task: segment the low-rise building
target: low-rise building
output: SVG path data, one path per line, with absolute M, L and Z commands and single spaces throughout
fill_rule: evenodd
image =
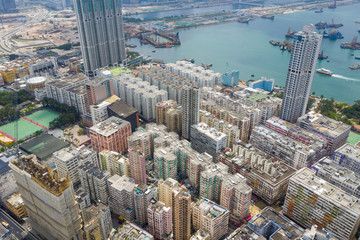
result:
M 19 219 L 20 219 L 26 216 L 27 214 L 24 202 L 22 198 L 20 193 L 15 193 L 6 199 L 6 207 Z

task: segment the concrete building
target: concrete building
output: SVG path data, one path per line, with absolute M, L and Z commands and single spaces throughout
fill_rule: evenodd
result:
M 105 204 L 108 204 L 109 193 L 107 181 L 110 177 L 110 173 L 106 171 L 102 170 L 96 166 L 88 162 L 79 166 L 79 174 L 81 182 L 81 185 L 87 195 L 88 193 L 92 202 L 101 202 Z
M 135 220 L 135 215 L 134 196 L 133 191 L 136 186 L 135 181 L 131 178 L 126 176 L 122 176 L 114 175 L 108 179 L 109 197 L 109 205 L 112 213 L 121 216 L 127 220 L 131 221 Z
M 130 240 L 154 240 L 154 238 L 151 234 L 134 224 L 129 222 L 126 222 L 118 228 L 117 233 L 116 233 L 112 236 L 112 240 L 121 240 L 125 239 Z
M 238 228 L 228 236 L 225 240 L 231 240 L 235 239 L 240 240 L 266 240 L 266 238 L 260 235 L 250 228 L 247 224 L 243 224 L 242 226 Z
M 173 228 L 174 240 L 186 240 L 190 238 L 191 234 L 191 196 L 189 192 L 185 187 L 180 187 L 182 188 L 174 189 L 173 192 Z
M 100 165 L 101 169 L 108 171 L 112 176 L 115 175 L 124 176 L 122 175 L 130 176 L 130 174 L 129 159 L 116 152 L 107 150 L 102 150 L 99 154 Z
M 182 136 L 182 107 L 180 106 L 176 108 L 171 108 L 166 111 L 165 116 L 165 124 L 168 129 L 169 132 L 175 132 L 180 136 Z
M 250 143 L 255 147 L 274 157 L 276 157 L 281 161 L 294 168 L 299 169 L 303 167 L 309 167 L 327 154 L 327 141 L 322 141 L 319 137 L 316 141 L 316 139 L 305 139 L 311 141 L 305 143 L 295 140 L 292 138 L 283 135 L 263 126 L 257 126 L 252 132 L 250 139 Z M 302 136 L 301 134 L 298 136 Z
M 360 176 L 353 171 L 347 168 L 343 167 L 339 165 L 333 160 L 327 157 L 325 157 L 314 164 L 311 168 L 315 170 L 315 175 L 327 181 L 346 192 L 350 195 L 360 198 Z
M 36 162 L 36 158 L 33 154 L 28 156 L 20 156 L 22 158 L 8 164 L 12 169 L 29 217 L 35 223 L 31 226 L 44 238 L 57 239 L 81 239 L 81 219 L 78 205 L 75 200 L 75 194 L 69 179 L 65 179 L 59 180 L 56 175 Z
M 345 144 L 334 152 L 333 159 L 334 163 L 339 165 L 340 166 L 348 169 L 354 172 L 358 175 L 360 175 L 359 162 L 360 164 L 360 149 L 354 146 L 349 144 Z
M 166 113 L 169 109 L 178 107 L 177 106 L 177 103 L 173 100 L 169 100 L 156 103 L 155 108 L 156 114 L 156 118 L 155 116 L 156 123 L 166 125 Z
M 107 107 L 109 117 L 114 116 L 124 120 L 130 122 L 133 133 L 140 125 L 139 120 L 139 114 L 137 110 L 124 102 L 120 99 L 118 99 Z
M 319 53 L 322 39 L 322 35 L 315 32 L 314 25 L 306 26 L 294 36 L 295 40 L 293 43 L 287 77 L 285 85 L 284 95 L 281 109 L 280 118 L 281 118 L 289 122 L 296 122 L 299 117 L 305 114 L 305 112 L 311 88 L 317 62 L 317 57 Z
M 84 2 L 77 0 L 74 3 L 75 10 L 77 17 L 77 26 L 79 30 L 81 44 L 81 48 L 84 62 L 85 71 L 91 74 L 98 68 L 111 65 L 115 65 L 122 62 L 126 57 L 125 49 L 121 3 L 117 1 L 112 1 L 111 9 L 109 6 L 110 2 L 101 1 L 99 7 L 96 7 L 96 2 L 92 0 L 88 6 Z
M 247 82 L 247 86 L 254 89 L 260 89 L 264 90 L 268 92 L 271 92 L 273 90 L 274 86 L 274 79 L 262 77 L 258 80 L 253 81 L 251 80 Z
M 147 210 L 150 203 L 152 199 L 157 199 L 157 193 L 158 195 L 157 189 L 152 186 L 140 185 L 139 185 L 133 189 L 134 198 L 135 216 L 135 221 L 138 225 L 145 226 L 148 222 Z
M 130 136 L 129 136 L 127 140 L 129 149 L 139 149 L 146 159 L 154 157 L 153 156 L 153 146 L 152 142 L 153 138 L 152 139 L 152 134 L 145 129 L 139 128 L 139 129 Z
M 52 58 L 42 60 L 29 65 L 29 75 L 33 77 L 38 76 L 43 76 L 50 75 L 55 76 L 57 73 L 58 65 L 57 67 L 57 62 L 56 58 L 52 57 Z
M 145 157 L 143 153 L 141 152 L 139 148 L 134 148 L 136 149 L 129 149 L 128 154 L 129 161 L 130 175 L 135 181 L 135 183 L 141 185 L 145 185 L 146 187 L 147 181 L 146 170 Z
M 178 166 L 177 157 L 171 150 L 166 148 L 160 147 L 161 148 L 156 148 L 154 154 L 154 173 L 157 178 L 165 180 L 169 178 L 176 179 L 177 179 L 178 171 Z
M 186 139 L 190 139 L 191 135 L 191 128 L 194 124 L 198 124 L 199 122 L 199 118 L 200 96 L 200 90 L 197 88 L 193 87 L 189 85 L 185 85 L 182 90 L 182 105 L 183 109 L 182 116 L 182 137 Z
M 102 102 L 96 105 L 91 105 L 90 108 L 91 117 L 92 121 L 92 125 L 95 125 L 109 118 L 108 111 L 108 106 L 111 105 L 111 102 L 109 102 L 105 100 L 105 101 Z
M 87 94 L 88 102 L 89 106 L 98 104 L 108 98 L 109 98 L 114 95 L 113 87 L 113 83 L 111 79 L 98 77 L 91 81 L 86 83 L 85 87 Z
M 350 132 L 351 126 L 350 126 L 339 121 L 334 120 L 322 115 L 311 112 L 297 119 L 297 125 L 307 130 L 315 133 L 326 138 L 328 142 L 329 155 L 332 155 L 335 151 L 337 149 L 344 145 L 346 142 Z
M 283 208 L 285 215 L 292 219 L 305 228 L 309 228 L 313 225 L 317 225 L 319 229 L 323 228 L 331 232 L 335 233 L 340 237 L 346 239 L 353 239 L 359 227 L 360 221 L 360 215 L 358 198 L 348 194 L 334 185 L 316 176 L 315 175 L 314 171 L 307 168 L 303 168 L 294 175 L 290 180 Z
M 100 233 L 101 240 L 105 240 L 109 238 L 110 233 L 113 228 L 112 223 L 110 210 L 109 206 L 105 205 L 101 203 L 97 203 L 99 204 L 93 205 L 82 210 L 82 214 L 84 223 L 84 229 L 85 235 L 87 240 L 97 239 L 99 239 L 95 237 L 97 232 L 101 232 Z
M 150 204 L 147 209 L 147 214 L 149 231 L 154 237 L 158 239 L 162 239 L 170 235 L 172 231 L 172 208 L 170 207 L 165 206 L 164 202 L 153 200 Z
M 179 184 L 180 185 L 176 180 L 169 178 L 164 181 L 165 180 L 160 179 L 158 183 L 159 201 L 163 202 L 166 205 L 164 206 L 171 207 L 173 210 L 173 189 L 175 189 L 179 188 Z
M 251 187 L 246 184 L 246 179 L 239 174 L 232 175 L 227 175 L 223 181 L 221 187 L 220 206 L 227 208 L 230 212 L 230 221 L 234 223 L 240 223 L 242 219 L 246 218 L 249 214 L 252 191 Z
M 192 148 L 201 153 L 205 152 L 212 156 L 215 160 L 217 154 L 221 152 L 222 149 L 226 148 L 228 135 L 224 134 L 225 133 L 220 132 L 213 128 L 211 128 L 206 124 L 202 122 L 198 123 L 200 124 L 192 125 L 191 130 L 191 144 Z
M 240 79 L 239 75 L 239 71 L 231 71 L 233 72 L 228 72 L 222 75 L 222 84 L 229 87 L 233 87 L 237 85 L 238 85 Z
M 317 240 L 315 239 L 322 240 L 341 240 L 341 238 L 332 233 L 329 232 L 323 229 L 322 230 L 318 229 L 316 225 L 313 225 L 310 229 L 306 229 L 301 239 L 302 240 Z
M 261 236 L 265 239 L 273 240 L 282 239 L 298 239 L 300 240 L 303 235 L 304 231 L 302 228 L 292 221 L 279 213 L 270 207 L 266 207 L 261 213 L 251 219 L 247 224 L 248 228 L 252 230 L 256 233 Z
M 10 167 L 9 169 L 7 158 L 5 163 L 1 158 L 0 160 L 0 205 L 5 206 L 6 204 L 6 198 L 15 193 L 18 193 L 18 188 L 12 171 Z
M 106 120 L 102 122 L 95 125 L 89 129 L 91 141 L 91 143 L 95 151 L 99 152 L 106 149 L 111 151 L 115 151 L 120 153 L 124 153 L 128 148 L 127 141 L 127 137 L 131 136 L 131 123 L 115 117 L 111 117 Z
M 27 215 L 25 205 L 20 193 L 14 193 L 6 199 L 6 205 L 7 209 L 11 211 L 11 213 L 17 217 L 19 219 L 21 219 Z
M 53 152 L 53 157 L 56 167 L 56 169 L 60 178 L 66 178 L 69 176 L 71 180 L 73 185 L 76 186 L 81 183 L 80 182 L 79 173 L 78 171 L 80 162 L 80 155 L 78 151 L 73 147 L 68 147 L 54 153 Z
M 195 234 L 192 235 L 190 239 L 191 240 L 210 240 L 211 238 L 210 234 L 204 230 L 200 229 L 196 231 Z
M 196 231 L 200 229 L 204 230 L 210 234 L 210 239 L 216 240 L 220 239 L 227 234 L 228 230 L 229 216 L 229 210 L 207 199 L 203 198 L 195 202 L 192 203 L 192 221 L 193 227 Z

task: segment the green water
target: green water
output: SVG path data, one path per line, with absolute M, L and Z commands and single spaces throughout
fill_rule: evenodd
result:
M 283 40 L 290 25 L 293 30 L 301 30 L 303 25 L 314 24 L 320 21 L 331 22 L 332 18 L 337 23 L 343 23 L 344 27 L 338 29 L 345 38 L 340 40 L 332 41 L 328 39 L 323 39 L 322 47 L 324 54 L 329 56 L 329 60 L 320 60 L 317 68 L 324 67 L 334 72 L 332 77 L 315 73 L 312 89 L 318 95 L 322 94 L 329 98 L 333 97 L 338 101 L 350 103 L 360 98 L 360 70 L 349 70 L 350 65 L 360 64 L 360 60 L 356 60 L 351 54 L 360 56 L 360 50 L 355 51 L 340 48 L 341 42 L 350 42 L 354 36 L 360 36 L 357 31 L 360 30 L 360 24 L 353 23 L 360 20 L 360 3 L 352 5 L 338 7 L 334 9 L 324 9 L 324 13 L 316 13 L 312 11 L 276 16 L 274 20 L 260 19 L 252 21 L 248 24 L 243 24 L 235 22 L 179 31 L 182 46 L 172 48 L 156 49 L 149 45 L 141 45 L 138 39 L 131 39 L 127 42 L 138 45 L 135 50 L 147 56 L 167 62 L 174 62 L 185 57 L 195 59 L 197 64 L 205 63 L 213 65 L 213 70 L 223 73 L 227 71 L 236 69 L 240 71 L 241 80 L 249 80 L 254 73 L 256 79 L 262 76 L 274 78 L 276 85 L 284 86 L 289 61 L 290 53 L 281 51 L 276 47 L 269 44 L 269 40 Z

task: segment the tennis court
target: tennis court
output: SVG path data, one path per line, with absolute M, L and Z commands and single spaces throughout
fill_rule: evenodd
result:
M 32 135 L 37 131 L 39 130 L 43 130 L 42 128 L 26 120 L 20 118 L 18 121 L 18 140 L 21 140 L 26 138 Z M 0 130 L 15 138 L 15 121 L 13 121 L 13 122 L 6 124 L 0 127 Z
M 49 128 L 49 123 L 59 116 L 60 114 L 57 113 L 48 109 L 44 109 L 31 114 L 25 117 L 44 126 L 48 128 Z

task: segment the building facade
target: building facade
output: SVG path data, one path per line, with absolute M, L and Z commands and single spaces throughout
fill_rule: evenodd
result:
M 322 35 L 315 32 L 313 25 L 303 27 L 303 30 L 295 34 L 293 44 L 285 87 L 284 95 L 280 115 L 281 118 L 289 122 L 296 122 L 299 117 L 305 114 L 307 104 L 314 75 L 322 39 Z

